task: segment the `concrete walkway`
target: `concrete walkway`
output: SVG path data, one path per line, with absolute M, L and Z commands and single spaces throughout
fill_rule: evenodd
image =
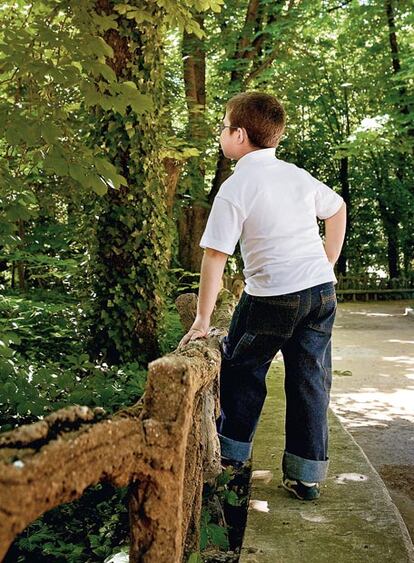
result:
M 253 474 L 251 498 L 240 563 L 360 563 L 401 563 L 414 562 L 414 549 L 404 523 L 379 476 L 351 435 L 344 429 L 336 416 L 330 412 L 330 468 L 328 480 L 323 485 L 320 499 L 316 501 L 300 501 L 294 498 L 280 486 L 281 478 L 280 460 L 283 452 L 284 416 L 283 363 L 276 359 L 268 376 L 268 395 L 255 438 L 253 456 Z
M 331 394 L 331 407 L 346 429 L 352 434 L 384 481 L 393 500 L 399 510 L 414 542 L 414 317 L 405 313 L 412 301 L 394 301 L 342 303 L 338 307 L 333 336 L 333 353 L 334 379 Z

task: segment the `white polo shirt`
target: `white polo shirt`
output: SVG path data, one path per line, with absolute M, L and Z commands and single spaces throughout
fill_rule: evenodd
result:
M 274 147 L 250 152 L 238 160 L 233 173 L 221 186 L 214 200 L 200 246 L 214 249 L 232 255 L 239 239 L 244 266 L 245 290 L 248 294 L 259 296 L 280 295 L 297 291 L 330 281 L 337 282 L 332 266 L 328 261 L 320 235 L 317 220 L 329 218 L 340 209 L 344 200 L 330 188 L 296 165 L 276 158 Z

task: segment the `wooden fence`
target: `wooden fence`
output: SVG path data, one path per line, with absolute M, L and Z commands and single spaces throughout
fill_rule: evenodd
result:
M 336 286 L 336 294 L 344 299 L 351 299 L 355 301 L 359 298 L 363 298 L 367 301 L 372 297 L 375 301 L 379 298 L 384 299 L 392 297 L 411 298 L 414 293 L 414 274 L 398 278 L 386 278 L 371 274 L 365 274 L 357 276 L 337 276 L 338 282 Z
M 414 296 L 414 272 L 413 274 L 398 278 L 391 279 L 382 277 L 372 274 L 366 274 L 355 276 L 337 276 L 338 282 L 335 287 L 339 299 L 345 300 L 349 299 L 355 301 L 359 299 L 363 299 L 367 300 L 371 299 L 402 298 L 410 298 Z M 238 296 L 244 287 L 243 277 L 240 273 L 233 276 L 226 276 L 224 280 L 224 286 L 229 289 L 233 288 L 233 292 Z
M 212 479 L 221 472 L 218 440 L 215 425 L 218 414 L 218 376 L 220 365 L 219 337 L 226 332 L 235 303 L 235 297 L 224 289 L 220 294 L 212 324 L 215 328 L 207 340 L 200 340 L 150 363 L 145 393 L 140 402 L 109 417 L 103 409 L 78 406 L 62 409 L 31 425 L 26 425 L 0 435 L 0 561 L 17 535 L 46 511 L 80 497 L 87 487 L 103 482 L 109 482 L 117 487 L 129 486 L 130 562 L 180 563 L 192 551 L 198 550 L 203 481 Z M 196 303 L 196 295 L 180 296 L 177 304 L 185 329 L 189 328 L 194 318 Z

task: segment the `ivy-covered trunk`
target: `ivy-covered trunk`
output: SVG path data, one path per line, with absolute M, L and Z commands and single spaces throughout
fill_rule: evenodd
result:
M 113 48 L 113 58 L 106 61 L 120 80 L 135 84 L 140 93 L 152 97 L 152 107 L 140 115 L 129 105 L 121 112 L 99 110 L 96 116 L 96 129 L 99 133 L 98 143 L 105 147 L 109 158 L 127 181 L 127 186 L 109 190 L 98 204 L 95 257 L 92 261 L 94 285 L 94 318 L 91 351 L 96 356 L 100 355 L 111 364 L 129 361 L 147 362 L 159 355 L 157 336 L 161 320 L 167 285 L 172 236 L 167 210 L 166 186 L 161 151 L 163 139 L 162 111 L 164 82 L 163 78 L 162 15 L 156 3 L 142 2 L 135 8 L 124 5 L 115 6 L 117 13 L 109 0 L 98 0 L 94 6 L 99 17 L 114 17 L 117 26 L 104 32 L 104 40 Z M 145 15 L 144 21 L 136 22 Z

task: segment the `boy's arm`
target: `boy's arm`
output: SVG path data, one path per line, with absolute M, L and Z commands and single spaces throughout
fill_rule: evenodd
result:
M 325 251 L 329 261 L 333 265 L 335 264 L 339 257 L 343 245 L 346 227 L 346 205 L 344 202 L 339 210 L 339 211 L 329 218 L 325 219 Z
M 181 340 L 178 347 L 183 346 L 191 340 L 207 336 L 211 315 L 213 311 L 220 288 L 225 264 L 229 255 L 210 248 L 206 248 L 202 259 L 198 300 L 196 319 L 189 331 Z

